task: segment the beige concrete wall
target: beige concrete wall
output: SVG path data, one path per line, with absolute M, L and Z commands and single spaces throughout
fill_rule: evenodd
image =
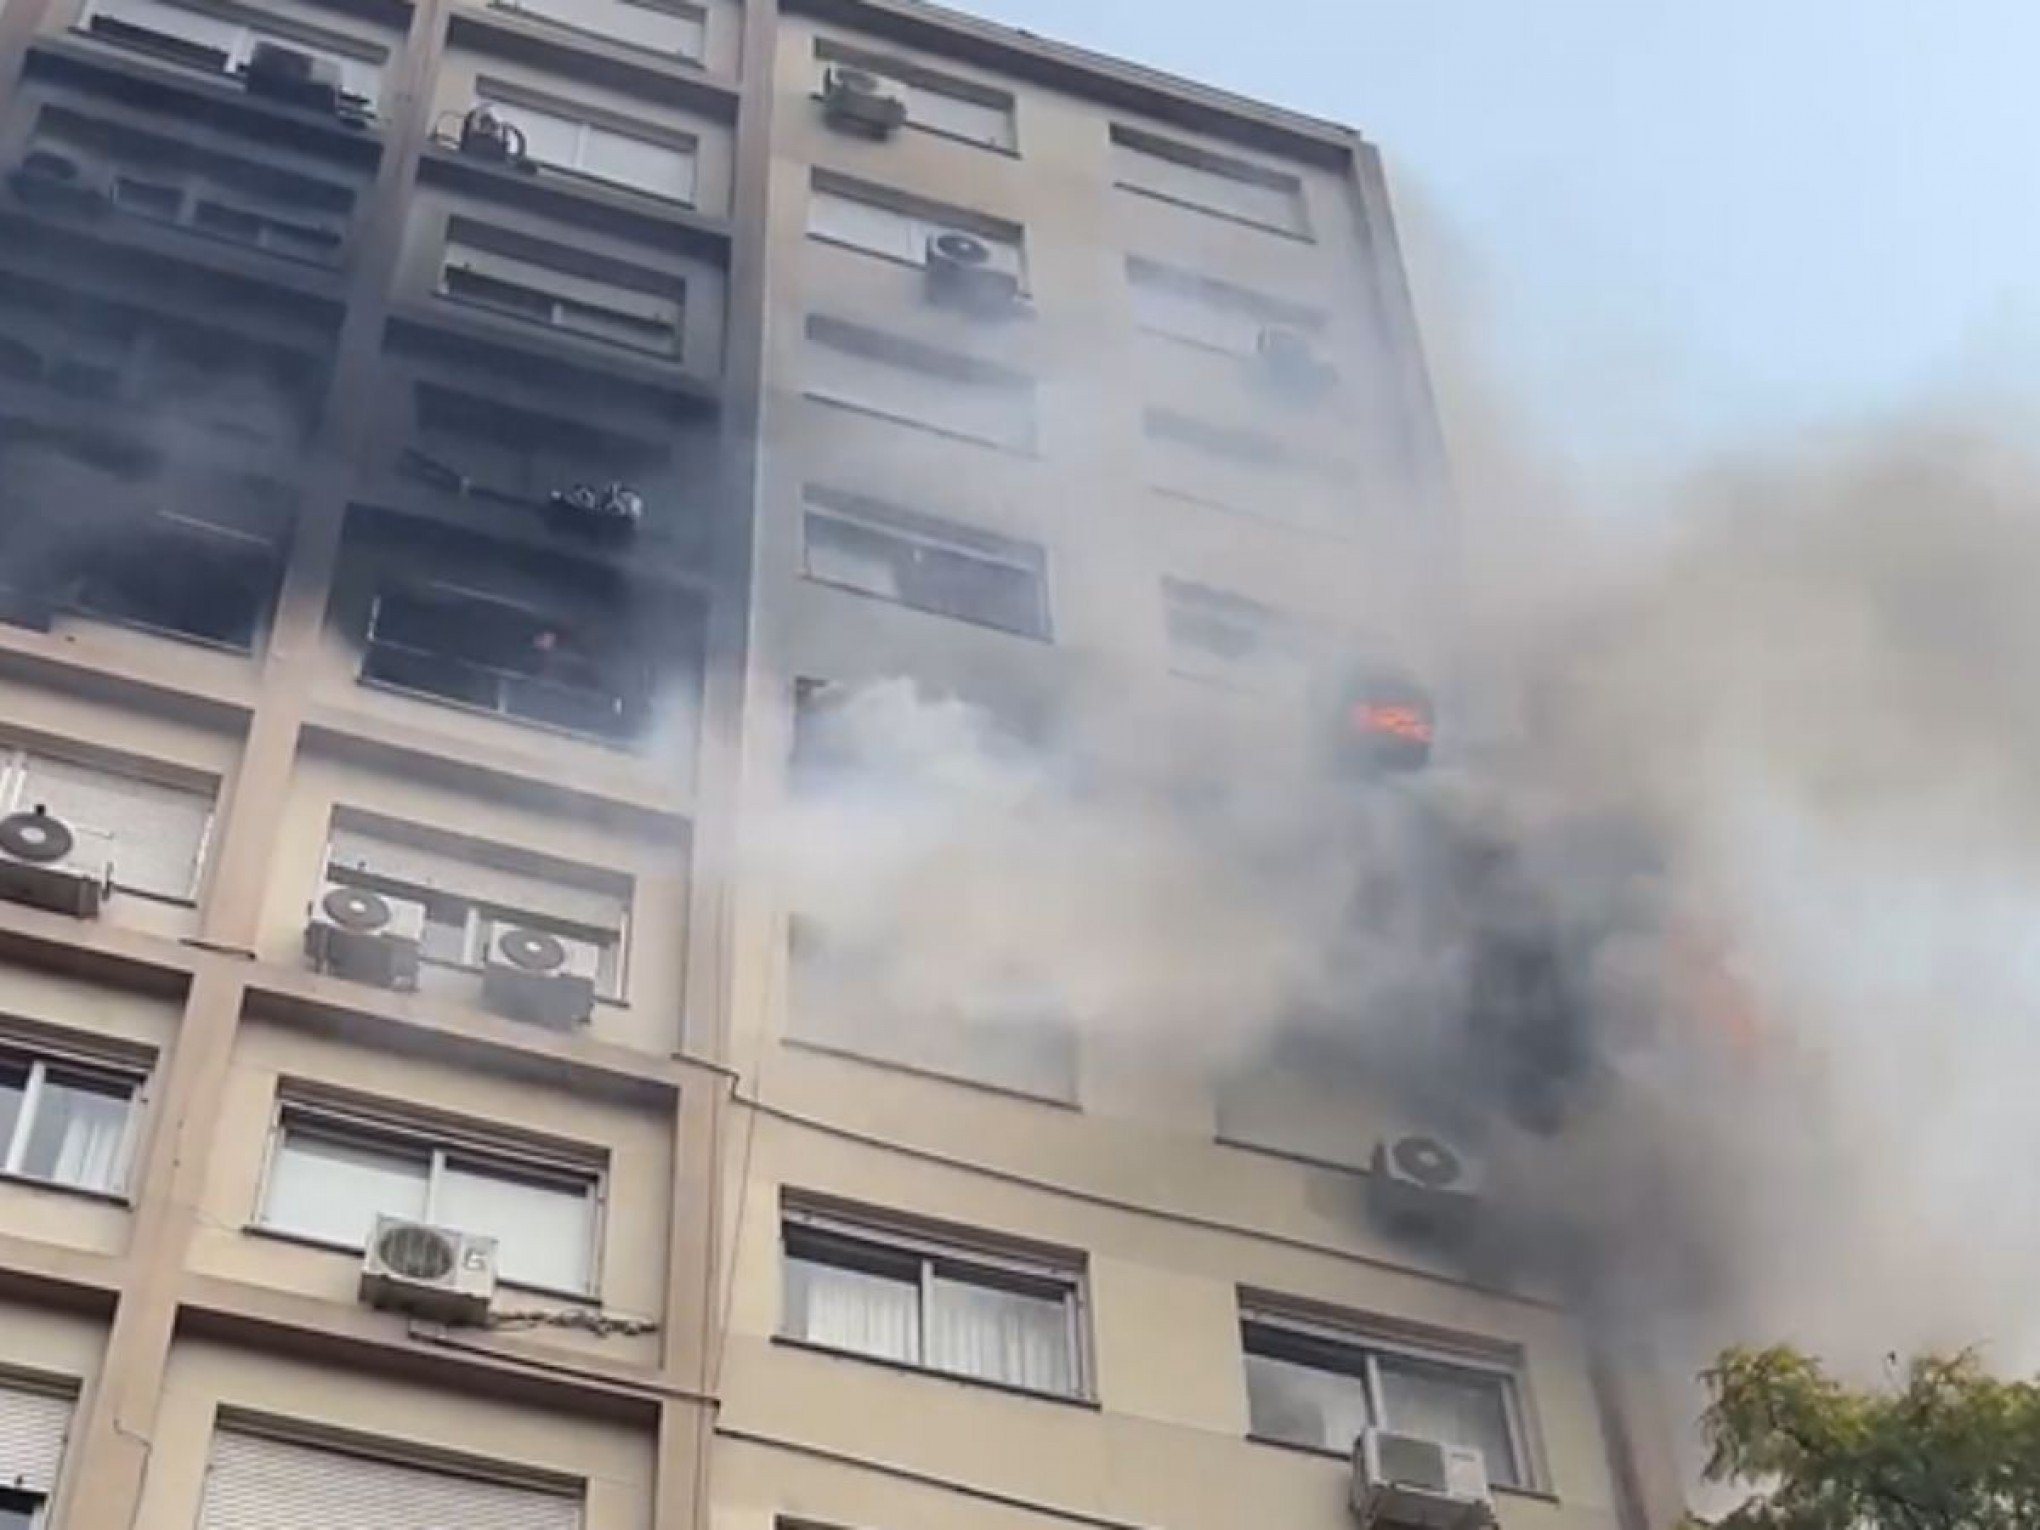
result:
M 675 1323 L 688 1315 L 664 1312 L 668 1218 L 674 1172 L 671 1115 L 608 1105 L 553 1088 L 488 1076 L 458 1062 L 392 1055 L 267 1024 L 243 1021 L 223 1101 L 191 1256 L 195 1270 L 253 1284 L 295 1291 L 354 1310 L 360 1258 L 354 1254 L 298 1245 L 256 1230 L 280 1090 L 295 1084 L 333 1089 L 428 1124 L 436 1115 L 514 1147 L 521 1138 L 573 1144 L 607 1160 L 598 1242 L 599 1301 L 585 1304 L 617 1316 Z M 659 1352 L 655 1336 L 604 1339 L 548 1328 L 542 1343 L 630 1364 L 651 1365 Z M 499 1306 L 558 1308 L 560 1300 L 514 1289 L 501 1293 Z M 394 1314 L 385 1320 L 393 1336 L 403 1333 L 406 1320 Z
M 165 1404 L 135 1530 L 190 1530 L 202 1498 L 207 1450 L 221 1408 L 370 1442 L 380 1440 L 415 1455 L 437 1451 L 459 1461 L 501 1463 L 510 1473 L 534 1472 L 586 1482 L 587 1530 L 647 1530 L 655 1462 L 649 1437 L 615 1424 L 512 1405 L 478 1390 L 455 1395 L 328 1366 L 316 1365 L 186 1338 L 174 1345 L 164 1385 Z

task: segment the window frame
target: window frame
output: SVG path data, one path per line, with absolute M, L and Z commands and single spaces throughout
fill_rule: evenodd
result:
M 816 485 L 806 485 L 802 495 L 801 567 L 803 577 L 813 583 L 874 599 L 906 609 L 1043 643 L 1053 643 L 1053 618 L 1046 549 L 915 514 L 900 512 Z M 810 554 L 812 521 L 817 518 L 851 527 L 914 549 L 923 547 L 990 567 L 1018 572 L 1030 578 L 1034 594 L 1034 623 L 1027 627 L 1009 625 L 984 614 L 949 610 L 900 595 L 890 595 L 815 571 Z
M 172 791 L 181 791 L 196 798 L 205 794 L 178 784 L 106 766 L 88 759 L 79 759 L 13 744 L 0 743 L 0 816 L 22 810 L 36 758 L 89 771 L 97 771 L 115 780 L 130 780 Z M 178 908 L 197 908 L 220 810 L 217 788 L 208 801 L 196 845 L 189 884 L 183 893 L 166 893 L 127 884 L 118 878 L 119 858 L 115 857 L 113 888 L 123 895 Z
M 585 1304 L 602 1303 L 610 1170 L 607 1153 L 581 1155 L 536 1147 L 286 1090 L 276 1095 L 254 1209 L 245 1230 L 264 1236 L 328 1251 L 365 1255 L 368 1243 L 347 1244 L 273 1223 L 270 1212 L 277 1167 L 292 1132 L 364 1151 L 388 1154 L 423 1153 L 427 1160 L 423 1220 L 432 1224 L 448 1156 L 521 1181 L 579 1182 L 585 1186 L 588 1229 L 585 1288 L 577 1290 L 521 1280 L 498 1273 L 497 1286 Z
M 1081 1252 L 1023 1245 L 1013 1241 L 836 1205 L 806 1196 L 783 1196 L 780 1209 L 780 1305 L 774 1340 L 828 1354 L 1045 1400 L 1093 1406 L 1097 1404 L 1088 1284 L 1088 1261 Z M 939 1367 L 928 1362 L 932 1297 L 938 1276 L 989 1290 L 1044 1300 L 1061 1299 L 1071 1381 L 1071 1390 L 1061 1392 Z M 908 1282 L 897 1271 L 913 1262 L 918 1360 L 904 1361 L 820 1341 L 790 1330 L 786 1267 L 793 1260 Z M 795 1243 L 838 1251 L 842 1257 L 833 1260 L 797 1252 Z
M 874 74 L 906 91 L 907 114 L 902 125 L 920 133 L 1015 159 L 1021 157 L 1018 98 L 1011 92 L 929 68 L 902 57 L 868 51 L 823 35 L 814 38 L 812 62 L 816 66 L 811 100 L 824 100 L 823 86 L 828 68 L 838 65 Z M 913 92 L 940 96 L 1004 113 L 1007 141 L 993 141 L 932 124 L 913 113 Z
M 701 46 L 693 52 L 664 49 L 629 40 L 592 26 L 581 26 L 536 8 L 524 0 L 486 0 L 490 9 L 559 30 L 569 36 L 606 43 L 645 57 L 678 62 L 694 68 L 706 67 L 709 42 L 709 8 L 692 0 L 611 0 L 617 7 L 652 11 L 699 25 Z
M 1502 1492 L 1549 1494 L 1545 1463 L 1530 1404 L 1524 1356 L 1519 1346 L 1444 1335 L 1414 1335 L 1360 1318 L 1307 1316 L 1283 1305 L 1243 1294 L 1239 1308 L 1243 1384 L 1247 1358 L 1254 1355 L 1360 1381 L 1374 1428 L 1397 1429 L 1381 1388 L 1381 1361 L 1401 1361 L 1489 1381 L 1497 1388 L 1509 1440 L 1513 1482 L 1500 1481 L 1489 1471 L 1489 1487 Z M 1254 1432 L 1250 1419 L 1247 1436 L 1252 1441 L 1344 1459 L 1350 1452 L 1325 1445 Z M 1274 1347 L 1256 1347 L 1255 1334 L 1274 1335 Z
M 267 13 L 257 15 L 228 4 L 191 3 L 187 0 L 158 0 L 163 5 L 237 29 L 238 34 L 216 76 L 239 83 L 258 42 L 273 42 L 359 69 L 372 69 L 376 77 L 374 94 L 366 95 L 347 89 L 344 79 L 340 95 L 341 105 L 376 121 L 389 81 L 390 53 L 348 36 L 319 31 Z M 73 29 L 106 45 L 160 59 L 184 68 L 199 69 L 196 63 L 177 59 L 147 46 L 112 38 L 94 30 L 91 24 L 108 0 L 84 0 Z
M 700 204 L 702 139 L 692 132 L 649 122 L 632 122 L 627 127 L 622 119 L 491 76 L 479 75 L 474 82 L 474 104 L 515 113 L 534 113 L 572 124 L 576 131 L 573 164 L 563 164 L 531 154 L 529 163 L 552 173 L 593 186 L 610 188 L 667 205 L 696 210 Z M 586 157 L 590 129 L 683 155 L 688 165 L 688 190 L 682 196 L 580 168 Z
M 7 1140 L 0 1144 L 0 1182 L 36 1187 L 123 1204 L 128 1202 L 151 1068 L 136 1062 L 44 1045 L 28 1039 L 0 1036 L 0 1062 L 27 1066 L 19 1112 Z M 116 1170 L 107 1186 L 83 1185 L 26 1173 L 20 1167 L 35 1128 L 37 1113 L 51 1068 L 129 1086 Z

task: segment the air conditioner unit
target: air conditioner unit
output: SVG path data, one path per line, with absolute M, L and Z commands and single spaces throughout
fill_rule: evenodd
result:
M 527 146 L 525 136 L 520 129 L 498 117 L 485 103 L 472 108 L 462 118 L 458 141 L 459 152 L 465 156 L 495 164 L 524 166 L 527 162 Z
M 546 508 L 547 523 L 556 531 L 610 545 L 625 543 L 635 536 L 646 514 L 643 496 L 627 483 L 611 482 L 599 486 L 583 483 L 549 493 Z
M 305 933 L 305 949 L 317 970 L 387 988 L 408 991 L 417 987 L 420 948 L 426 916 L 422 905 L 348 884 L 328 881 L 313 904 Z
M 497 1240 L 389 1216 L 378 1216 L 364 1258 L 359 1285 L 359 1300 L 378 1308 L 399 1311 L 450 1324 L 479 1325 L 486 1321 L 496 1282 Z
M 337 62 L 273 42 L 257 41 L 244 71 L 243 84 L 250 94 L 337 116 L 341 108 L 342 80 Z
M 602 951 L 594 945 L 533 928 L 505 925 L 493 931 L 484 960 L 483 998 L 487 1008 L 510 1019 L 558 1030 L 570 1030 L 587 1022 L 592 1014 Z
M 1368 1429 L 1355 1443 L 1351 1492 L 1352 1511 L 1366 1530 L 1481 1530 L 1496 1523 L 1481 1451 L 1381 1429 Z
M 839 130 L 879 139 L 890 137 L 908 118 L 907 102 L 894 83 L 871 71 L 844 65 L 832 65 L 825 73 L 822 94 L 824 119 Z
M 83 918 L 96 917 L 111 885 L 114 841 L 110 835 L 72 825 L 38 806 L 0 818 L 0 898 Z
M 1281 326 L 1267 326 L 1260 331 L 1257 341 L 1257 355 L 1263 375 L 1274 388 L 1293 397 L 1311 399 L 1323 397 L 1337 385 L 1337 370 L 1318 354 L 1310 336 L 1299 330 Z
M 1450 1234 L 1462 1229 L 1477 1207 L 1484 1189 L 1484 1174 L 1478 1158 L 1439 1137 L 1421 1132 L 1410 1132 L 1381 1139 L 1373 1152 L 1367 1202 L 1376 1217 L 1393 1230 Z
M 928 239 L 925 250 L 928 295 L 931 301 L 987 317 L 1012 313 L 1018 305 L 1020 293 L 1018 276 L 993 264 L 993 251 L 985 241 L 966 233 L 951 231 L 935 234 Z
M 95 167 L 68 154 L 48 149 L 32 149 L 8 175 L 8 185 L 23 204 L 54 211 L 94 214 L 107 210 L 111 201 L 105 178 Z

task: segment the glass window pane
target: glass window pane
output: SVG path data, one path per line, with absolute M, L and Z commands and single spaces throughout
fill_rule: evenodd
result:
M 581 124 L 571 119 L 535 108 L 508 104 L 483 96 L 478 103 L 488 107 L 496 117 L 519 130 L 524 135 L 526 152 L 536 162 L 569 168 L 575 165 L 579 149 Z
M 493 1237 L 498 1241 L 498 1266 L 500 1277 L 513 1282 L 565 1291 L 584 1292 L 591 1287 L 593 1203 L 589 1185 L 539 1179 L 467 1163 L 448 1163 L 433 1208 L 433 1220 L 441 1225 Z
M 1507 1485 L 1519 1484 L 1509 1422 L 1505 1380 L 1498 1376 L 1384 1356 L 1379 1363 L 1386 1425 L 1394 1430 L 1482 1450 L 1490 1481 Z
M 909 1364 L 920 1364 L 918 1286 L 908 1281 L 790 1255 L 785 1262 L 785 1322 L 788 1335 L 818 1344 Z
M 846 521 L 809 512 L 806 517 L 806 571 L 811 578 L 845 586 L 891 600 L 899 600 L 902 595 L 901 567 L 911 561 L 912 549 L 898 539 Z
M 265 1226 L 346 1247 L 364 1247 L 378 1214 L 424 1220 L 429 1161 L 424 1151 L 347 1142 L 294 1129 L 287 1132 L 273 1164 L 264 1215 Z
M 59 1184 L 104 1191 L 118 1188 L 124 1172 L 124 1146 L 131 1090 L 129 1083 L 54 1070 L 47 1073 L 30 1128 L 20 1172 Z
M 1347 1452 L 1373 1420 L 1364 1380 L 1360 1376 L 1321 1369 L 1252 1352 L 1245 1357 L 1252 1434 L 1285 1442 Z
M 1066 1300 L 999 1289 L 940 1274 L 932 1281 L 928 1327 L 928 1365 L 935 1368 L 1037 1390 L 1068 1394 L 1078 1389 Z
M 0 1060 L 0 1164 L 4 1164 L 12 1144 L 24 1099 L 30 1066 L 26 1061 Z
M 41 1494 L 15 1489 L 0 1489 L 0 1530 L 35 1530 L 44 1500 Z
M 1013 122 L 1010 108 L 991 105 L 925 87 L 909 87 L 910 119 L 919 125 L 992 147 L 1009 148 L 1013 146 Z

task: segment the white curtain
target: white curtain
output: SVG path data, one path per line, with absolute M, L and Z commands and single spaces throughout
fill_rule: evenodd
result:
M 1517 1480 L 1515 1453 L 1512 1447 L 1504 1379 L 1475 1372 L 1458 1372 L 1385 1358 L 1380 1363 L 1383 1409 L 1389 1429 L 1481 1450 L 1490 1480 L 1513 1486 Z
M 788 1331 L 814 1343 L 909 1364 L 921 1363 L 918 1286 L 907 1281 L 794 1257 L 785 1262 Z
M 1361 1433 L 1373 1422 L 1366 1384 L 1360 1376 L 1317 1368 L 1250 1352 L 1245 1358 L 1252 1431 L 1257 1437 L 1349 1452 Z
M 1077 1388 L 1066 1301 L 1000 1290 L 936 1275 L 932 1283 L 927 1332 L 930 1367 L 1048 1392 L 1071 1393 Z
M 107 1092 L 107 1086 L 93 1086 L 50 1077 L 45 1082 L 32 1127 L 23 1171 L 62 1184 L 107 1192 L 118 1188 L 122 1175 L 129 1101 L 127 1094 Z

